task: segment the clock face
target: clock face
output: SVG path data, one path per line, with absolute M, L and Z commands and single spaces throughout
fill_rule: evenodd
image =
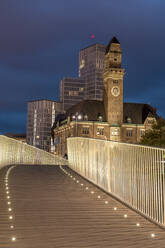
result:
M 116 86 L 112 88 L 111 91 L 112 95 L 116 97 L 117 96 L 119 96 L 120 92 L 120 91 L 119 87 Z

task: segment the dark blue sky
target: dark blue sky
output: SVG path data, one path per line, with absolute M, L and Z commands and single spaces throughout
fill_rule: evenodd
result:
M 124 95 L 125 101 L 134 102 L 141 102 L 148 103 L 157 108 L 158 113 L 165 118 L 165 18 L 165 0 L 159 0 L 82 0 L 18 0 L 14 1 L 8 0 L 0 0 L 0 98 L 0 133 L 7 132 L 25 132 L 26 128 L 26 117 L 27 101 L 42 98 L 58 100 L 58 88 L 60 79 L 65 76 L 77 76 L 78 72 L 78 53 L 80 49 L 97 42 L 103 44 L 107 44 L 114 34 L 119 40 L 121 44 L 123 52 L 123 66 L 126 71 L 124 82 Z M 95 40 L 90 39 L 91 34 L 95 34 Z

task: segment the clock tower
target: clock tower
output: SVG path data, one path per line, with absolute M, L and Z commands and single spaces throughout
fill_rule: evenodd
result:
M 124 69 L 121 68 L 122 54 L 122 52 L 120 44 L 116 37 L 113 37 L 106 49 L 105 60 L 105 69 L 103 74 L 104 94 L 104 105 L 106 114 L 107 122 L 113 127 L 120 127 L 120 126 L 123 122 L 123 85 Z

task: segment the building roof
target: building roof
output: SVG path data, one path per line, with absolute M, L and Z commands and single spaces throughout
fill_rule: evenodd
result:
M 26 138 L 26 133 L 5 133 L 4 135 L 11 138 Z
M 112 43 L 120 44 L 120 43 L 115 36 L 110 40 L 110 41 L 107 47 L 106 48 L 106 55 L 109 51 L 110 47 Z
M 107 47 L 103 44 L 97 43 L 95 43 L 93 44 L 81 49 L 80 51 L 82 51 L 91 47 L 97 46 L 98 45 L 106 48 Z
M 66 113 L 57 115 L 55 122 L 52 129 L 55 129 L 57 125 L 57 122 L 59 122 L 59 126 L 69 115 L 71 117 L 77 113 L 83 116 L 87 115 L 88 119 L 88 121 L 97 121 L 99 116 L 102 116 L 102 121 L 105 122 L 107 121 L 106 118 L 105 112 L 104 105 L 103 101 L 93 100 L 84 100 L 68 109 Z M 145 119 L 148 117 L 153 117 L 157 119 L 159 117 L 156 113 L 156 109 L 152 107 L 148 104 L 138 103 L 124 103 L 123 106 L 123 123 L 140 124 L 144 124 Z
M 74 115 L 77 112 L 83 115 L 83 116 L 86 115 L 88 116 L 88 120 L 91 121 L 95 121 L 97 120 L 99 115 L 101 115 L 103 119 L 103 121 L 106 121 L 105 111 L 104 109 L 104 105 L 102 101 L 94 100 L 84 100 L 68 109 L 67 113 L 67 117 L 68 115 L 70 116 Z
M 127 118 L 129 118 L 131 119 L 131 123 L 136 124 L 143 124 L 145 120 L 149 115 L 153 117 L 158 118 L 158 115 L 156 113 L 156 109 L 152 107 L 148 104 L 138 103 L 124 103 L 123 110 L 123 122 L 126 123 L 127 123 Z

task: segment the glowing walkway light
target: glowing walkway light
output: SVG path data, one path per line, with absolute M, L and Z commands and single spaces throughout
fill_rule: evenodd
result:
M 13 242 L 16 241 L 16 237 L 12 237 L 12 240 Z

